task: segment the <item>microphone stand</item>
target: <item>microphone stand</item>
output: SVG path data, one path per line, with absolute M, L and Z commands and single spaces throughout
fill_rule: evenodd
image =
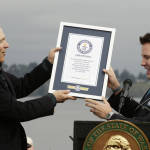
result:
M 119 108 L 118 112 L 121 113 L 121 110 L 124 105 L 125 101 L 126 96 L 127 97 L 129 93 L 129 89 L 132 85 L 132 81 L 130 79 L 126 79 L 123 83 L 124 85 L 123 90 L 121 92 L 120 99 Z
M 121 110 L 124 105 L 125 100 L 124 91 L 121 91 L 120 100 L 118 112 L 121 113 Z

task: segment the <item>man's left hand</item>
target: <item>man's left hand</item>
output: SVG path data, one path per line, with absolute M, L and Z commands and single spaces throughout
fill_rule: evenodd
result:
M 63 48 L 56 47 L 58 48 L 54 48 L 50 50 L 48 57 L 49 62 L 52 64 L 53 64 L 55 55 L 55 53 L 61 50 Z
M 102 97 L 103 102 L 96 101 L 91 99 L 88 99 L 84 100 L 88 103 L 85 104 L 86 106 L 91 108 L 90 111 L 92 112 L 97 116 L 101 118 L 106 119 L 106 117 L 108 114 L 108 113 L 112 112 L 112 109 L 110 105 L 107 101 L 106 98 Z

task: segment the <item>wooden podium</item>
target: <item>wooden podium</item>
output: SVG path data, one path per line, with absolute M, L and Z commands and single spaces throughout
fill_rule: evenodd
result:
M 91 130 L 95 127 L 101 123 L 104 123 L 101 121 L 74 121 L 74 133 L 73 146 L 73 150 L 82 150 L 83 144 L 85 140 L 86 137 Z M 150 142 L 150 123 L 139 123 L 135 122 L 137 123 L 131 122 L 133 123 L 143 131 L 149 140 Z

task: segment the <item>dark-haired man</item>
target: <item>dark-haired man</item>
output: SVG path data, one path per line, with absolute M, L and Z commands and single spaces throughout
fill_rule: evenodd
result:
M 141 98 L 140 104 L 136 102 L 136 101 L 129 97 L 126 97 L 124 106 L 122 107 L 121 112 L 122 115 L 112 112 L 112 108 L 113 108 L 117 111 L 119 110 L 120 98 L 121 91 L 120 84 L 117 79 L 115 74 L 112 68 L 108 69 L 110 70 L 103 70 L 107 75 L 108 73 L 108 87 L 112 89 L 112 91 L 114 91 L 113 95 L 108 99 L 108 103 L 107 100 L 104 98 L 103 97 L 104 102 L 102 103 L 89 99 L 86 100 L 86 106 L 90 107 L 92 112 L 99 117 L 107 119 L 121 119 L 131 121 L 144 121 L 149 122 L 150 120 L 150 89 L 146 92 L 142 99 Z M 146 75 L 149 80 L 150 78 L 150 33 L 146 33 L 143 37 L 140 37 L 140 42 L 142 46 L 141 54 L 142 58 L 141 66 L 145 68 L 146 70 Z
M 28 121 L 34 119 L 41 117 L 52 115 L 54 111 L 54 108 L 57 102 L 63 102 L 68 99 L 76 99 L 73 97 L 68 95 L 69 91 L 65 90 L 62 90 L 56 91 L 52 94 L 48 94 L 40 98 L 39 98 L 24 102 L 17 101 L 17 98 L 22 98 L 29 95 L 32 92 L 44 83 L 50 78 L 55 52 L 59 51 L 60 49 L 61 48 L 56 48 L 51 50 L 47 58 L 43 60 L 44 61 L 40 64 L 29 73 L 27 73 L 24 77 L 20 78 L 18 78 L 2 70 L 2 64 L 5 60 L 6 50 L 9 46 L 7 42 L 4 34 L 2 28 L 0 28 L 0 149 L 11 150 L 27 150 L 27 144 L 25 132 L 20 122 Z

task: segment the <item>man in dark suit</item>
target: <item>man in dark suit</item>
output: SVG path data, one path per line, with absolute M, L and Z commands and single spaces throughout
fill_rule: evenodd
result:
M 103 100 L 104 102 L 102 103 L 89 99 L 86 100 L 86 105 L 91 108 L 91 112 L 92 112 L 99 117 L 107 119 L 121 119 L 131 121 L 144 121 L 149 122 L 150 120 L 150 89 L 146 92 L 142 99 L 141 98 L 140 104 L 136 102 L 136 101 L 129 97 L 127 97 L 125 98 L 125 102 L 120 112 L 122 114 L 119 114 L 112 112 L 112 108 L 114 108 L 117 112 L 119 109 L 121 94 L 122 90 L 114 72 L 112 68 L 108 69 L 110 70 L 103 70 L 107 75 L 108 73 L 108 87 L 111 88 L 114 93 L 113 94 L 108 100 L 108 102 L 104 97 Z M 147 71 L 146 74 L 148 79 L 150 79 L 150 33 L 146 33 L 143 37 L 140 37 L 140 42 L 142 46 L 142 54 L 141 52 L 142 59 L 141 66 L 143 66 L 146 70 Z
M 48 94 L 40 98 L 39 98 L 24 102 L 17 101 L 17 98 L 22 98 L 28 95 L 44 83 L 50 78 L 55 52 L 59 51 L 60 49 L 61 48 L 56 48 L 51 50 L 48 56 L 48 58 L 44 59 L 42 63 L 40 64 L 34 69 L 29 73 L 27 73 L 24 77 L 20 78 L 18 78 L 4 71 L 3 72 L 2 66 L 1 66 L 5 59 L 6 51 L 6 50 L 9 46 L 7 42 L 4 34 L 2 28 L 0 28 L 0 149 L 11 150 L 27 150 L 27 146 L 26 135 L 24 130 L 20 122 L 28 121 L 34 119 L 41 117 L 52 115 L 54 112 L 54 108 L 57 102 L 63 102 L 68 99 L 76 99 L 73 97 L 68 95 L 69 91 L 65 90 L 60 90 L 55 92 L 51 94 Z

